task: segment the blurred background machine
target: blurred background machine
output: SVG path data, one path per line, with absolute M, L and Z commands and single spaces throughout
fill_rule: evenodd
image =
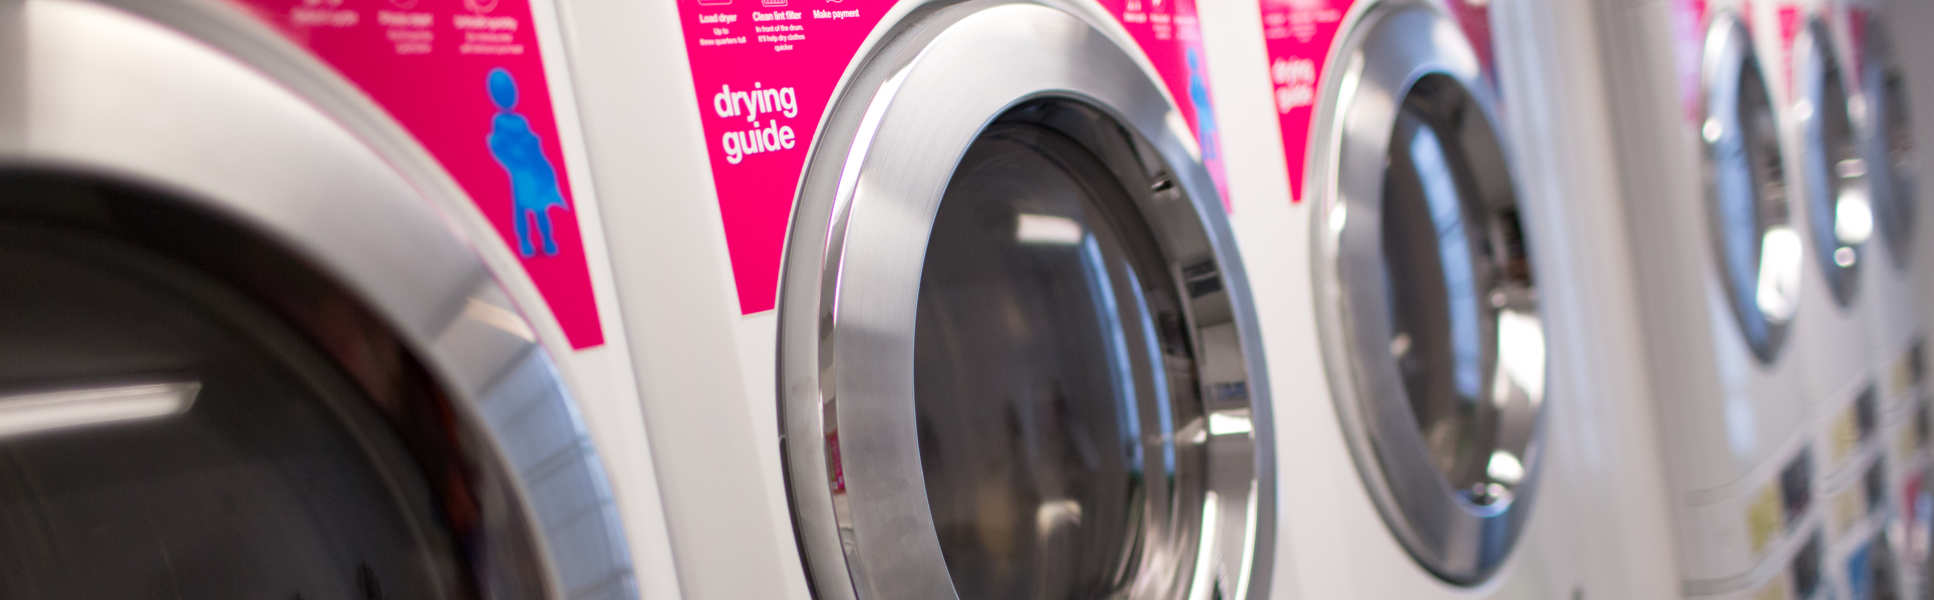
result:
M 1579 171 L 1615 174 L 1597 180 L 1618 186 L 1637 295 L 1671 510 L 1678 534 L 1676 560 L 1683 595 L 1698 597 L 1898 597 L 1912 592 L 1920 576 L 1910 515 L 1923 453 L 1912 431 L 1926 427 L 1914 400 L 1912 348 L 1924 321 L 1912 314 L 1913 280 L 1881 257 L 1883 244 L 1912 245 L 1905 177 L 1879 118 L 1893 100 L 1882 100 L 1886 68 L 1856 60 L 1880 29 L 1868 13 L 1885 7 L 1755 2 L 1674 2 L 1624 6 L 1563 3 L 1552 12 L 1555 23 L 1597 36 L 1596 46 L 1559 57 L 1583 72 L 1598 73 L 1607 123 L 1589 136 L 1610 139 L 1616 153 Z
M 1667 538 L 1655 461 L 1623 446 L 1649 447 L 1650 413 L 1619 400 L 1639 392 L 1626 376 L 1639 371 L 1629 303 L 1591 293 L 1606 288 L 1599 265 L 1618 256 L 1595 251 L 1594 242 L 1616 234 L 1575 205 L 1550 162 L 1549 138 L 1516 133 L 1513 127 L 1563 110 L 1562 68 L 1529 59 L 1546 53 L 1556 33 L 1528 23 L 1546 10 L 1539 2 L 1270 2 L 1205 6 L 1204 19 L 1223 118 L 1232 123 L 1276 122 L 1280 127 L 1232 127 L 1227 135 L 1235 229 L 1249 263 L 1278 397 L 1279 478 L 1310 491 L 1285 495 L 1283 573 L 1293 573 L 1300 597 L 1655 597 L 1675 591 L 1668 560 L 1655 551 Z

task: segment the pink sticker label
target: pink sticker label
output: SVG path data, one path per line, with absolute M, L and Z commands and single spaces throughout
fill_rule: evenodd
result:
M 742 315 L 773 309 L 787 230 L 805 160 L 833 91 L 860 46 L 896 0 L 677 0 L 702 125 L 704 129 Z M 1149 56 L 1197 134 L 1208 166 L 1220 188 L 1223 180 L 1215 123 L 1209 109 L 1205 67 L 1193 0 L 1164 0 L 1151 9 L 1137 0 L 1108 0 L 1107 4 Z
M 1302 202 L 1305 190 L 1304 180 L 1311 124 L 1329 52 L 1343 20 L 1356 0 L 1263 0 L 1260 4 L 1266 54 L 1288 174 L 1291 202 Z
M 338 71 L 389 113 L 449 172 L 514 252 L 552 310 L 573 349 L 602 345 L 603 335 L 568 180 L 547 82 L 527 0 L 233 0 Z
M 1486 72 L 1495 73 L 1493 44 L 1488 9 L 1490 4 L 1489 0 L 1447 0 L 1450 10 L 1458 24 L 1472 44 L 1480 62 Z
M 1208 70 L 1195 0 L 1100 0 L 1101 4 L 1128 32 L 1153 65 L 1198 141 L 1203 162 L 1215 183 L 1226 210 L 1231 208 L 1220 141 L 1220 130 L 1214 115 L 1212 98 L 1208 82 Z
M 1803 26 L 1801 10 L 1798 6 L 1788 4 L 1777 7 L 1777 16 L 1781 54 L 1779 60 L 1785 75 L 1783 88 L 1787 98 L 1792 98 L 1795 92 L 1796 77 L 1794 59 L 1794 48 L 1798 34 Z
M 1703 101 L 1700 94 L 1701 62 L 1709 12 L 1707 0 L 1675 0 L 1668 5 L 1675 48 L 1674 61 L 1681 103 L 1687 122 L 1698 123 L 1702 121 Z
M 1865 70 L 1866 30 L 1868 24 L 1869 12 L 1865 7 L 1857 6 L 1847 6 L 1845 17 L 1850 46 L 1850 61 L 1855 73 L 1861 73 Z
M 677 0 L 700 113 L 714 178 L 742 315 L 773 309 L 786 232 L 804 162 L 835 85 L 872 28 L 893 5 L 894 0 Z

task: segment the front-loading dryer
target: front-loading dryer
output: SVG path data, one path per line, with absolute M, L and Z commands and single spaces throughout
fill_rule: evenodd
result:
M 1898 73 L 1892 65 L 1886 25 L 1876 21 L 1871 8 L 1838 1 L 1781 5 L 1778 10 L 1789 78 L 1791 134 L 1806 199 L 1809 245 L 1836 304 L 1865 327 L 1838 329 L 1824 345 L 1844 347 L 1838 360 L 1820 357 L 1806 366 L 1851 395 L 1852 402 L 1834 402 L 1834 396 L 1815 396 L 1828 404 L 1811 419 L 1822 455 L 1834 462 L 1823 474 L 1823 498 L 1827 507 L 1827 570 L 1855 597 L 1881 597 L 1893 590 L 1916 596 L 1924 578 L 1910 532 L 1923 530 L 1925 518 L 1913 510 L 1926 469 L 1923 450 L 1926 413 L 1916 400 L 1920 310 L 1904 260 L 1913 235 L 1909 171 L 1897 165 L 1912 158 L 1910 146 L 1902 143 L 1910 133 Z M 1868 265 L 1851 302 L 1841 303 L 1838 277 L 1856 272 L 1863 260 Z M 1831 372 L 1849 356 L 1860 358 L 1854 369 Z
M 1594 382 L 1624 372 L 1602 363 L 1632 364 L 1631 344 L 1608 350 L 1592 340 L 1618 325 L 1583 312 L 1589 305 L 1570 289 L 1594 287 L 1593 258 L 1568 250 L 1561 194 L 1523 195 L 1526 176 L 1498 100 L 1497 67 L 1509 53 L 1538 51 L 1507 21 L 1505 43 L 1494 44 L 1492 13 L 1535 13 L 1538 7 L 1458 2 L 1268 2 L 1204 7 L 1208 49 L 1224 122 L 1276 122 L 1279 128 L 1235 127 L 1224 133 L 1234 201 L 1232 221 L 1251 273 L 1277 397 L 1278 479 L 1310 491 L 1286 496 L 1279 573 L 1306 597 L 1644 597 L 1670 587 L 1646 539 L 1664 539 L 1664 530 L 1584 489 L 1609 481 L 1641 481 L 1625 489 L 1657 490 L 1650 464 L 1613 453 L 1619 436 L 1643 435 L 1643 429 L 1613 430 L 1594 417 L 1626 410 Z M 1569 254 L 1578 269 L 1545 262 Z M 1643 494 L 1624 503 L 1649 506 Z M 1554 316 L 1567 327 L 1546 327 Z
M 640 361 L 657 345 L 637 319 L 686 320 L 671 339 L 693 343 L 690 378 L 711 380 L 713 396 L 645 398 L 645 412 L 660 470 L 682 590 L 694 597 L 1273 597 L 1278 504 L 1269 395 L 1244 269 L 1227 228 L 1219 165 L 1223 160 L 1195 12 L 1191 2 L 681 0 L 676 3 L 580 3 L 560 12 L 574 54 L 619 283 Z M 636 318 L 664 285 L 632 265 L 686 262 L 677 294 L 711 301 L 678 314 Z
M 554 92 L 568 97 L 544 22 L 522 2 L 417 7 L 414 2 L 88 2 L 31 0 L 0 7 L 0 255 L 0 455 L 0 545 L 7 557 L 0 594 L 9 597 L 401 597 L 630 598 L 670 581 L 648 457 L 642 453 L 642 423 L 600 395 L 632 390 L 621 345 L 600 339 L 615 320 L 594 238 L 579 233 L 590 190 L 569 188 L 569 113 L 550 107 Z M 643 474 L 610 478 L 607 465 L 642 466 Z
M 1676 540 L 1674 558 L 1684 596 L 1809 598 L 1839 596 L 1845 535 L 1883 520 L 1886 504 L 1858 500 L 1877 496 L 1878 409 L 1866 360 L 1864 313 L 1851 303 L 1874 268 L 1853 231 L 1861 224 L 1857 145 L 1847 140 L 1859 115 L 1830 39 L 1796 13 L 1762 2 L 1693 1 L 1631 6 L 1566 3 L 1558 18 L 1596 30 L 1597 49 L 1575 60 L 1601 72 L 1610 116 L 1607 131 L 1635 283 L 1635 296 L 1648 359 L 1646 369 Z M 1791 86 L 1783 40 L 1790 38 L 1809 55 L 1800 61 L 1809 83 Z M 1807 227 L 1830 218 L 1837 226 L 1817 233 Z M 1808 197 L 1819 198 L 1826 209 L 1808 212 Z

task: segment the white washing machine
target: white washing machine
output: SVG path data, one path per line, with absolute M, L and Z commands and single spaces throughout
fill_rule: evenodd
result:
M 1831 485 L 1862 469 L 1856 448 L 1876 432 L 1881 396 L 1874 367 L 1880 350 L 1868 339 L 1872 321 L 1878 318 L 1878 294 L 1873 291 L 1877 244 L 1869 244 L 1875 233 L 1872 187 L 1855 124 L 1862 119 L 1856 83 L 1843 58 L 1846 54 L 1832 27 L 1836 5 L 1820 1 L 1751 4 L 1762 27 L 1754 28 L 1779 105 L 1787 160 L 1788 196 L 1807 254 L 1793 344 L 1802 358 L 1810 422 L 1821 449 L 1821 477 Z
M 1635 340 L 1617 324 L 1632 317 L 1629 306 L 1588 293 L 1621 284 L 1598 275 L 1621 255 L 1591 249 L 1611 235 L 1563 213 L 1573 208 L 1548 157 L 1535 169 L 1516 167 L 1540 155 L 1507 149 L 1517 139 L 1537 146 L 1561 139 L 1511 135 L 1497 98 L 1497 64 L 1533 81 L 1513 82 L 1527 110 L 1555 120 L 1567 105 L 1550 97 L 1572 89 L 1543 80 L 1568 74 L 1557 61 L 1529 57 L 1564 39 L 1532 23 L 1546 19 L 1540 3 L 1464 3 L 1267 1 L 1204 7 L 1221 116 L 1228 122 L 1277 122 L 1281 127 L 1235 127 L 1227 132 L 1234 226 L 1253 278 L 1277 399 L 1279 479 L 1304 491 L 1286 495 L 1279 577 L 1293 579 L 1302 597 L 1656 597 L 1677 588 L 1656 545 L 1667 538 L 1659 476 L 1646 454 L 1649 414 L 1621 401 L 1635 386 L 1621 375 L 1638 372 Z
M 1790 197 L 1808 256 L 1794 340 L 1806 379 L 1807 427 L 1814 438 L 1826 522 L 1827 567 L 1830 572 L 1845 564 L 1844 556 L 1865 543 L 1866 533 L 1884 519 L 1888 468 L 1882 438 L 1890 417 L 1878 367 L 1882 348 L 1870 336 L 1886 290 L 1875 290 L 1877 278 L 1884 284 L 1890 274 L 1876 271 L 1878 244 L 1867 243 L 1875 236 L 1874 187 L 1861 141 L 1864 117 L 1857 80 L 1844 57 L 1848 54 L 1831 24 L 1844 18 L 1837 3 L 1819 2 L 1755 3 L 1761 54 L 1768 57 L 1773 87 L 1781 105 Z
M 1188 2 L 680 0 L 676 3 L 578 3 L 562 7 L 621 291 L 642 374 L 660 351 L 688 371 L 667 376 L 710 394 L 643 394 L 659 470 L 682 590 L 687 597 L 1271 597 L 1282 590 L 1274 572 L 1278 516 L 1270 396 L 1243 267 L 1227 228 L 1217 166 L 1222 159 L 1193 6 Z M 683 297 L 684 313 L 650 313 L 664 293 Z
M 1928 312 L 1923 303 L 1928 270 L 1920 261 L 1929 255 L 1928 243 L 1917 218 L 1924 212 L 1917 188 L 1917 173 L 1924 171 L 1925 157 L 1916 151 L 1925 138 L 1915 115 L 1930 109 L 1909 88 L 1927 89 L 1928 75 L 1913 73 L 1914 61 L 1903 60 L 1919 41 L 1904 33 L 1931 19 L 1916 3 L 1849 2 L 1836 15 L 1837 33 L 1842 36 L 1850 71 L 1855 74 L 1864 115 L 1861 139 L 1873 194 L 1878 244 L 1884 247 L 1889 267 L 1874 278 L 1879 309 L 1871 331 L 1883 400 L 1883 439 L 1887 447 L 1889 501 L 1894 516 L 1882 534 L 1866 545 L 1868 554 L 1890 554 L 1901 563 L 1895 570 L 1907 595 L 1926 595 L 1930 587 L 1930 539 L 1934 494 L 1928 490 L 1929 458 L 1929 406 L 1925 336 Z M 1885 574 L 1864 572 L 1850 559 L 1846 566 L 1849 587 L 1857 595 L 1886 580 Z M 1868 561 L 1872 567 L 1887 567 L 1886 561 Z
M 1864 198 L 1858 192 L 1858 142 L 1847 140 L 1860 116 L 1825 27 L 1807 27 L 1806 9 L 1742 3 L 1688 1 L 1629 6 L 1566 3 L 1559 19 L 1595 29 L 1601 48 L 1580 62 L 1603 71 L 1615 165 L 1649 357 L 1648 372 L 1677 542 L 1675 557 L 1685 596 L 1809 598 L 1840 595 L 1844 539 L 1850 528 L 1874 528 L 1886 518 L 1886 503 L 1859 501 L 1877 495 L 1880 416 L 1865 339 L 1865 309 L 1835 301 L 1837 277 L 1851 292 L 1874 268 L 1863 241 L 1853 242 Z M 1825 212 L 1848 225 L 1811 234 L 1806 198 L 1824 198 Z M 1796 76 L 1789 94 L 1783 39 L 1794 39 Z
M 1824 496 L 1828 510 L 1828 569 L 1852 597 L 1921 596 L 1925 569 L 1902 567 L 1919 564 L 1926 551 L 1915 548 L 1914 533 L 1925 531 L 1924 517 L 1912 508 L 1920 502 L 1926 416 L 1916 399 L 1920 310 L 1904 260 L 1913 235 L 1911 205 L 1904 201 L 1911 172 L 1896 165 L 1912 159 L 1911 146 L 1902 143 L 1911 131 L 1900 88 L 1904 85 L 1892 60 L 1885 24 L 1878 22 L 1872 7 L 1833 2 L 1779 7 L 1778 16 L 1789 43 L 1796 145 L 1807 159 L 1802 164 L 1813 255 L 1833 260 L 1816 262 L 1825 270 L 1862 253 L 1869 266 L 1853 306 L 1867 326 L 1858 335 L 1865 359 L 1851 380 L 1842 374 L 1842 386 L 1856 389 L 1853 404 L 1836 406 L 1812 419 L 1825 456 L 1844 457 L 1843 466 L 1825 473 Z M 1808 366 L 1832 365 L 1823 359 Z M 1828 289 L 1838 290 L 1831 275 Z
M 0 227 L 0 313 L 0 543 L 7 557 L 0 595 L 11 597 L 403 597 L 632 598 L 672 577 L 627 364 L 588 189 L 569 190 L 583 173 L 549 9 L 508 0 L 448 7 L 377 1 L 92 2 L 28 0 L 0 4 Z

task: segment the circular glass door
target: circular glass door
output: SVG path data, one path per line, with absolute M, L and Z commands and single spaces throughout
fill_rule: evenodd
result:
M 0 556 L 5 556 L 0 597 L 460 598 L 476 596 L 465 543 L 482 541 L 474 503 L 439 493 L 441 481 L 470 477 L 445 463 L 417 461 L 411 450 L 437 457 L 450 451 L 434 442 L 412 450 L 331 361 L 241 296 L 197 274 L 105 239 L 64 236 L 12 226 L 0 228 L 0 309 L 6 313 L 0 339 L 0 428 Z M 435 430 L 434 415 L 418 414 L 397 425 Z
M 1703 76 L 1705 117 L 1699 129 L 1705 148 L 1705 169 L 1713 244 L 1726 302 L 1749 348 L 1762 363 L 1771 363 L 1781 350 L 1798 305 L 1803 241 L 1792 225 L 1776 116 L 1771 93 L 1744 25 L 1730 12 L 1716 16 L 1707 36 Z
M 915 349 L 915 400 L 927 497 L 954 585 L 963 598 L 1173 597 L 1185 594 L 1190 565 L 1184 559 L 1195 556 L 1201 513 L 1207 462 L 1204 445 L 1190 442 L 1181 427 L 1205 419 L 1181 286 L 1119 181 L 1096 156 L 1062 134 L 1040 126 L 999 124 L 981 136 L 956 169 L 933 227 L 922 272 Z
M 396 207 L 391 236 L 308 235 L 341 231 L 321 226 L 274 236 L 225 210 L 271 210 L 292 205 L 198 203 L 91 172 L 0 171 L 0 349 L 0 524 L 0 597 L 553 598 L 635 594 L 628 554 L 591 444 L 546 356 L 482 265 L 435 221 L 418 220 L 403 197 L 371 195 L 346 200 L 353 208 Z M 379 269 L 325 262 L 342 244 L 356 244 L 358 256 L 408 257 Z M 337 273 L 395 273 L 395 279 L 364 279 L 391 294 L 367 295 Z
M 815 595 L 832 598 L 1268 598 L 1273 496 L 1269 414 L 1246 285 L 1215 188 L 1165 95 L 1120 41 L 1057 7 L 1015 3 L 949 5 L 883 42 L 830 117 L 826 139 L 843 141 L 816 149 L 802 186 L 780 299 L 780 373 L 788 479 L 802 551 Z
M 1795 46 L 1795 75 L 1798 81 L 1794 111 L 1799 122 L 1802 144 L 1802 161 L 1811 248 L 1836 303 L 1844 308 L 1853 301 L 1857 287 L 1861 254 L 1875 227 L 1870 202 L 1869 174 L 1855 135 L 1852 106 L 1838 58 L 1824 22 L 1812 18 Z
M 1865 104 L 1865 139 L 1868 150 L 1866 164 L 1870 170 L 1873 211 L 1877 227 L 1896 267 L 1905 268 L 1911 262 L 1913 233 L 1917 216 L 1914 159 L 1914 132 L 1906 81 L 1895 56 L 1886 27 L 1868 12 L 1861 12 L 1863 25 L 1859 51 L 1859 80 Z
M 1510 165 L 1494 124 L 1486 82 L 1473 53 L 1451 20 L 1425 7 L 1398 7 L 1367 15 L 1362 30 L 1349 40 L 1346 69 L 1361 73 L 1339 97 L 1394 98 L 1396 103 L 1361 101 L 1339 108 L 1333 159 L 1335 193 L 1322 199 L 1317 235 L 1319 308 L 1333 315 L 1324 331 L 1338 411 L 1367 487 L 1386 523 L 1417 561 L 1444 580 L 1470 586 L 1489 578 L 1516 544 L 1536 489 L 1545 389 L 1545 338 L 1529 244 L 1523 229 Z

